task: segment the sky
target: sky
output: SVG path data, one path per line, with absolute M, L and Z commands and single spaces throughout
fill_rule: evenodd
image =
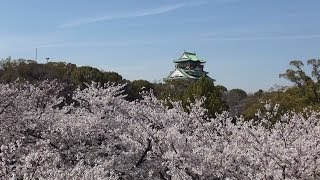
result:
M 305 62 L 312 58 L 320 59 L 320 0 L 270 0 L 266 1 L 256 0 L 159 0 L 155 1 L 145 0 L 62 0 L 47 1 L 39 0 L 0 0 L 0 59 L 10 56 L 15 59 L 20 58 L 35 59 L 37 47 L 37 63 L 45 63 L 47 57 L 51 61 L 62 61 L 76 64 L 80 66 L 92 66 L 105 71 L 114 71 L 122 75 L 124 79 L 133 80 L 143 79 L 153 82 L 158 82 L 169 75 L 170 71 L 174 70 L 173 60 L 179 58 L 184 51 L 196 52 L 199 57 L 206 61 L 205 70 L 209 72 L 209 76 L 216 80 L 216 84 L 223 85 L 229 89 L 238 88 L 243 89 L 249 92 L 254 92 L 260 89 L 267 90 L 278 85 L 291 85 L 286 79 L 279 79 L 279 74 L 285 72 L 291 60 L 301 60 Z

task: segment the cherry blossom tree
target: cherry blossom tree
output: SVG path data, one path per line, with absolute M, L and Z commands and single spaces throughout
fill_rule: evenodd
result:
M 258 121 L 246 121 L 239 116 L 235 122 L 234 117 L 230 117 L 228 112 L 218 113 L 214 119 L 206 117 L 207 110 L 201 107 L 204 99 L 195 100 L 190 106 L 186 113 L 180 102 L 171 102 L 172 108 L 167 107 L 150 93 L 144 92 L 142 100 L 129 102 L 124 99 L 123 90 L 125 85 L 105 84 L 96 83 L 86 84 L 86 88 L 74 90 L 73 95 L 74 104 L 64 104 L 64 99 L 58 96 L 64 85 L 53 82 L 45 81 L 34 85 L 28 83 L 20 84 L 0 84 L 0 179 L 320 179 L 320 113 L 310 111 L 303 114 L 289 113 L 280 117 L 277 113 L 278 105 L 273 105 L 271 101 L 266 103 L 265 110 L 257 113 Z M 273 118 L 281 118 L 274 125 Z

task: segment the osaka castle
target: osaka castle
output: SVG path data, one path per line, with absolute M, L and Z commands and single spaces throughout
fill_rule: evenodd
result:
M 162 80 L 166 82 L 173 80 L 181 79 L 192 80 L 196 80 L 203 76 L 207 76 L 208 72 L 204 71 L 203 69 L 206 62 L 202 60 L 194 53 L 187 52 L 183 52 L 183 53 L 179 59 L 173 61 L 175 64 L 175 70 L 171 71 L 170 75 Z

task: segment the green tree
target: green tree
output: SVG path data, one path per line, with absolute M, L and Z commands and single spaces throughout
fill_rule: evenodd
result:
M 312 66 L 312 73 L 311 71 L 312 76 L 317 84 L 318 83 L 320 82 L 320 59 L 311 59 L 307 61 L 307 64 Z
M 226 87 L 221 85 L 216 85 L 217 90 L 221 93 L 222 93 L 222 94 L 227 92 L 228 91 Z
M 233 116 L 238 116 L 244 111 L 245 105 L 245 100 L 247 96 L 247 94 L 244 90 L 240 89 L 231 89 L 231 90 L 223 94 L 223 99 L 227 104 L 229 111 L 232 117 Z
M 190 80 L 182 79 L 180 80 L 172 80 L 164 84 L 154 84 L 154 94 L 155 94 L 157 98 L 164 100 L 179 101 L 181 101 L 187 89 L 195 83 L 195 81 L 194 80 Z
M 127 100 L 132 101 L 138 99 L 142 99 L 141 92 L 145 91 L 149 92 L 154 89 L 154 85 L 148 81 L 144 80 L 135 80 L 133 81 L 128 83 L 126 87 L 126 92 L 125 92 L 128 96 L 126 98 Z
M 320 103 L 320 68 L 319 70 L 320 64 L 320 59 L 316 60 L 317 59 L 311 59 L 307 61 L 307 64 L 312 66 L 311 76 L 307 75 L 307 74 L 303 69 L 304 65 L 302 61 L 296 60 L 290 62 L 290 65 L 294 67 L 296 69 L 287 69 L 285 73 L 279 75 L 280 78 L 285 78 L 292 82 L 300 88 L 305 96 L 310 100 L 310 103 Z
M 88 66 L 82 66 L 84 67 L 79 67 L 75 69 L 71 72 L 71 79 L 78 84 L 86 83 L 90 83 L 92 81 L 103 83 L 111 82 L 120 83 L 122 80 L 122 76 L 114 72 L 104 72 L 99 70 L 99 69 Z
M 296 70 L 291 69 L 287 69 L 285 73 L 279 75 L 280 78 L 285 78 L 297 85 L 299 87 L 301 87 L 309 83 L 313 80 L 308 76 L 306 74 L 304 70 L 302 69 L 304 65 L 302 61 L 298 60 L 294 60 L 290 62 L 290 65 L 294 67 Z
M 15 81 L 19 76 L 18 77 L 17 68 L 17 61 L 13 60 L 10 56 L 5 59 L 2 59 L 0 63 L 1 68 L 3 71 L 0 80 L 3 82 L 7 83 Z
M 314 81 L 311 85 L 311 88 L 315 97 L 316 102 L 320 103 L 320 59 L 311 59 L 307 61 L 307 64 L 312 66 L 311 76 L 312 76 Z
M 195 99 L 204 97 L 205 99 L 204 104 L 203 102 L 203 107 L 207 109 L 208 111 L 207 113 L 208 117 L 215 117 L 215 113 L 219 113 L 227 109 L 225 102 L 223 102 L 221 89 L 217 88 L 214 84 L 214 82 L 211 78 L 205 77 L 201 77 L 201 78 L 189 87 L 186 91 L 183 97 L 183 103 L 188 106 L 189 102 L 189 101 L 194 103 Z

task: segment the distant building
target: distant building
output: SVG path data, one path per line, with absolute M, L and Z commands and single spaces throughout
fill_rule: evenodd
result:
M 169 76 L 163 79 L 166 82 L 173 80 L 182 79 L 192 80 L 196 80 L 203 76 L 207 76 L 208 72 L 204 71 L 204 65 L 206 62 L 200 59 L 196 54 L 197 53 L 184 52 L 179 59 L 172 61 L 176 64 L 175 66 L 175 70 L 171 72 Z

